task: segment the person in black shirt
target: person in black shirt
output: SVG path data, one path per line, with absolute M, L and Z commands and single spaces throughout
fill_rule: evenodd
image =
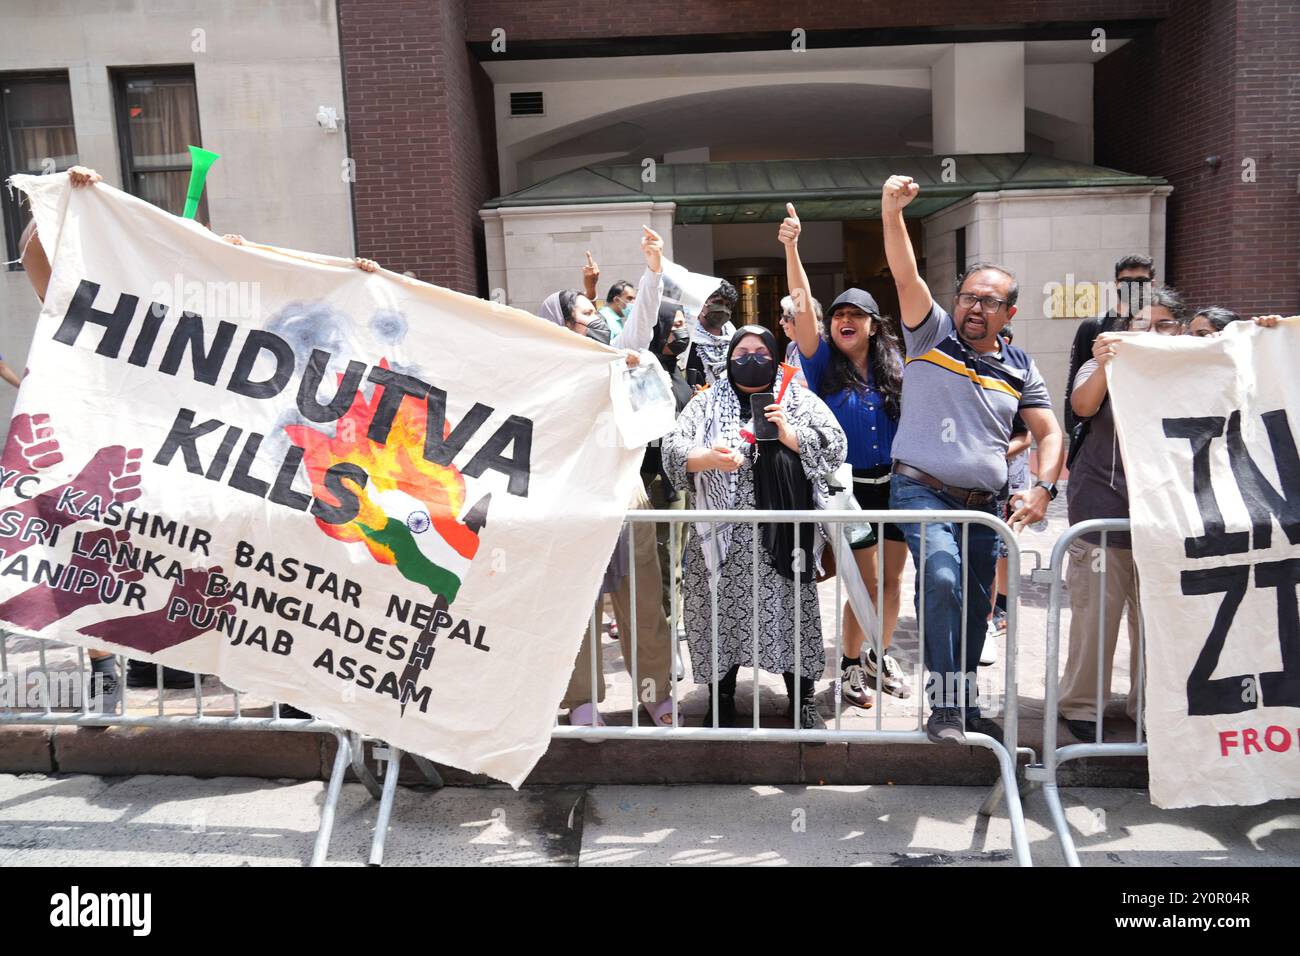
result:
M 1082 421 L 1074 414 L 1069 401 L 1070 389 L 1080 367 L 1091 358 L 1093 345 L 1098 335 L 1115 330 L 1120 322 L 1141 309 L 1148 301 L 1149 288 L 1155 277 L 1153 260 L 1147 256 L 1132 254 L 1119 259 L 1115 265 L 1115 280 L 1118 287 L 1118 297 L 1114 308 L 1101 317 L 1085 319 L 1077 328 L 1071 352 L 1065 399 L 1065 429 L 1072 441 L 1075 427 Z

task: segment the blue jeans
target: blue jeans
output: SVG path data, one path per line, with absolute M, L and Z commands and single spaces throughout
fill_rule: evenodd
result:
M 999 536 L 991 527 L 969 524 L 966 554 L 962 553 L 962 525 L 936 521 L 925 524 L 925 569 L 920 569 L 921 524 L 901 523 L 917 572 L 917 591 L 915 600 L 920 621 L 921 590 L 924 586 L 924 663 L 928 670 L 927 695 L 932 708 L 960 708 L 960 689 L 963 671 L 966 683 L 966 718 L 980 716 L 975 681 L 991 606 Z M 997 503 L 973 509 L 913 479 L 896 474 L 891 478 L 890 509 L 927 510 L 979 510 L 997 514 Z M 964 670 L 957 667 L 961 645 L 963 588 L 966 594 L 966 657 Z

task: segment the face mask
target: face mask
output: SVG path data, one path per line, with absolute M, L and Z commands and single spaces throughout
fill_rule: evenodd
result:
M 666 347 L 668 354 L 675 356 L 679 356 L 688 348 L 690 341 L 689 331 L 684 328 L 673 331 L 667 343 Z
M 587 330 L 587 336 L 603 344 L 608 345 L 611 343 L 611 331 L 607 323 L 603 317 L 596 316 L 588 323 Z
M 761 387 L 771 384 L 773 378 L 772 371 L 772 361 L 770 357 L 759 353 L 750 353 L 745 355 L 734 357 L 730 363 L 729 376 L 732 382 L 743 387 Z
M 631 305 L 626 304 L 622 307 L 615 310 L 617 315 L 622 319 L 626 319 L 630 316 L 632 309 Z
M 723 306 L 711 306 L 703 313 L 702 318 L 705 325 L 710 327 L 719 328 L 730 320 L 730 310 Z

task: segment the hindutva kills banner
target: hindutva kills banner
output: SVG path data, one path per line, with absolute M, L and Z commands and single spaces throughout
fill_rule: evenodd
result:
M 1127 334 L 1109 368 L 1109 388 L 1124 454 L 1146 644 L 1146 707 L 1152 800 L 1157 806 L 1246 805 L 1300 795 L 1300 619 L 1296 610 L 1300 571 L 1300 385 L 1293 366 L 1300 351 L 1300 320 L 1291 319 L 1272 329 L 1233 322 L 1217 340 Z
M 205 229 L 102 184 L 73 190 L 64 175 L 12 179 L 29 198 L 53 271 L 0 467 L 0 624 L 16 632 L 98 647 L 193 672 L 216 674 L 234 688 L 289 704 L 440 762 L 520 784 L 544 750 L 637 475 L 642 452 L 624 438 L 645 428 L 629 402 L 622 354 L 526 313 L 389 273 L 365 274 L 347 260 L 224 242 Z

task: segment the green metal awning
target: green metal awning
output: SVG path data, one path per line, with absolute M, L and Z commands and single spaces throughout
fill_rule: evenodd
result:
M 907 208 L 908 217 L 923 218 L 976 192 L 1013 189 L 1082 188 L 1109 186 L 1163 186 L 1167 180 L 1029 153 L 1008 154 L 962 154 L 950 158 L 956 162 L 945 182 L 945 157 L 925 156 L 659 164 L 654 169 L 655 182 L 644 182 L 642 165 L 595 165 L 563 173 L 513 193 L 490 200 L 485 208 L 647 201 L 676 202 L 676 224 L 774 222 L 785 218 L 785 202 L 795 202 L 801 220 L 871 219 L 880 216 L 880 191 L 885 180 L 894 173 L 912 176 L 922 185 L 921 193 Z

